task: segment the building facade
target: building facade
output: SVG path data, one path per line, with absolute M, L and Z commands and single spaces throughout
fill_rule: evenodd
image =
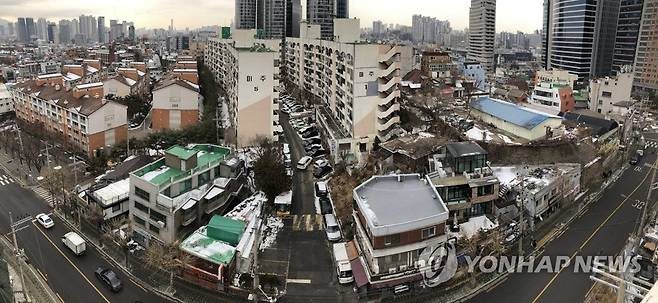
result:
M 286 37 L 299 37 L 300 33 L 300 26 L 302 11 L 301 0 L 286 0 Z
M 315 24 L 320 25 L 321 29 L 321 38 L 326 40 L 330 40 L 333 38 L 334 30 L 335 6 L 335 0 L 308 0 L 306 6 L 306 20 L 311 24 Z
M 575 100 L 573 96 L 573 91 L 571 87 L 567 85 L 548 82 L 542 82 L 535 86 L 529 99 L 528 102 L 531 107 L 547 113 L 555 115 L 561 112 L 572 112 L 575 108 Z
M 207 218 L 224 209 L 242 189 L 243 165 L 238 159 L 230 157 L 232 150 L 219 146 L 202 144 L 189 147 L 173 146 L 166 150 L 163 157 L 135 171 L 130 173 L 129 216 L 135 231 L 134 240 L 143 245 L 147 245 L 154 241 L 161 243 L 170 244 L 192 233 Z
M 469 35 L 468 60 L 481 63 L 488 73 L 494 72 L 494 57 L 495 35 L 496 13 L 496 0 L 471 0 L 469 19 Z
M 639 88 L 646 90 L 650 90 L 654 92 L 658 91 L 658 61 L 654 58 L 658 58 L 658 0 L 645 0 L 642 16 L 642 24 L 640 28 L 640 35 L 637 49 L 635 65 L 635 81 L 634 85 Z
M 209 39 L 204 56 L 204 61 L 214 76 L 221 88 L 227 92 L 227 96 L 222 105 L 222 111 L 226 113 L 225 122 L 235 136 L 237 147 L 254 145 L 259 138 L 267 138 L 277 141 L 279 136 L 275 133 L 274 125 L 278 123 L 279 93 L 281 89 L 279 85 L 280 40 L 274 39 L 270 40 L 254 39 L 256 30 L 236 30 L 230 39 Z
M 634 74 L 628 69 L 623 69 L 614 77 L 608 77 L 590 80 L 588 89 L 589 95 L 588 102 L 588 106 L 590 110 L 606 115 L 610 115 L 614 110 L 614 104 L 623 101 L 631 101 L 631 95 L 634 79 Z
M 64 78 L 60 73 L 52 77 L 40 76 L 36 79 L 19 83 L 11 90 L 17 118 L 25 122 L 39 125 L 49 132 L 62 137 L 68 143 L 68 147 L 79 150 L 88 156 L 92 157 L 118 143 L 125 141 L 127 137 L 127 107 L 103 98 L 103 87 L 102 83 L 81 84 L 71 88 L 66 87 Z
M 403 65 L 411 65 L 412 47 L 390 44 L 365 43 L 360 41 L 358 19 L 335 19 L 337 41 L 327 41 L 321 39 L 317 25 L 302 24 L 302 38 L 291 38 L 286 40 L 285 48 L 288 80 L 297 87 L 312 94 L 322 105 L 317 112 L 319 123 L 329 139 L 330 152 L 337 162 L 342 156 L 350 155 L 358 159 L 372 149 L 376 137 L 383 143 L 396 135 L 396 127 L 400 120 L 398 113 L 399 109 L 400 87 Z
M 635 58 L 640 30 L 640 26 L 644 0 L 622 0 L 620 5 L 614 52 L 612 68 L 614 72 L 619 72 L 623 66 L 633 66 L 635 62 Z
M 199 91 L 199 86 L 189 81 L 174 78 L 164 80 L 158 83 L 153 90 L 153 97 L 151 113 L 152 119 L 152 124 L 151 128 L 156 130 L 173 129 L 180 129 L 188 127 L 198 123 L 200 117 L 200 112 L 202 109 L 202 100 Z

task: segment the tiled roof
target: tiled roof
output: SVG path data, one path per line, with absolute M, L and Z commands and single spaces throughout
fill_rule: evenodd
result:
M 47 85 L 39 86 L 33 81 L 27 81 L 22 83 L 18 83 L 15 87 L 25 93 L 31 94 L 35 94 L 42 99 L 52 101 L 57 104 L 57 105 L 67 109 L 74 108 L 80 113 L 84 115 L 88 115 L 96 111 L 104 105 L 102 97 L 98 98 L 86 95 L 76 99 L 72 94 L 72 91 L 67 91 L 63 86 L 58 90 L 53 86 Z

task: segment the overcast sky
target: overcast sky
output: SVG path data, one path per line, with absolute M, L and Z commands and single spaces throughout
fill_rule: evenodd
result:
M 69 0 L 0 0 L 0 18 L 15 22 L 18 16 L 41 17 L 54 21 L 65 18 L 69 19 L 83 14 L 99 16 L 106 16 L 106 25 L 110 19 L 133 21 L 138 28 L 167 28 L 172 17 L 174 21 L 174 25 L 177 29 L 194 28 L 206 25 L 230 25 L 233 18 L 235 0 Z M 420 14 L 450 21 L 454 30 L 468 28 L 468 11 L 471 0 L 350 0 L 350 16 L 360 18 L 362 27 L 372 27 L 372 21 L 378 19 L 388 23 L 396 23 L 410 25 L 413 14 Z M 497 31 L 519 31 L 530 32 L 541 28 L 542 0 L 497 0 Z

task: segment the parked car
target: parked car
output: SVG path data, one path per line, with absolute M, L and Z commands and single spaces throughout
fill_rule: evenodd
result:
M 284 143 L 283 146 L 283 153 L 286 154 L 290 154 L 290 147 L 288 143 Z
M 325 177 L 330 174 L 333 170 L 331 166 L 325 166 L 323 167 L 315 168 L 313 174 L 314 177 L 318 179 L 321 179 Z
M 36 219 L 39 224 L 42 225 L 43 228 L 48 229 L 53 227 L 54 226 L 54 222 L 47 214 L 41 213 L 37 215 L 36 214 Z
M 314 149 L 306 153 L 307 155 L 308 156 L 313 157 L 313 158 L 325 156 L 327 153 L 325 149 L 323 148 L 319 148 L 321 149 Z
M 305 145 L 304 149 L 305 149 L 306 153 L 307 152 L 317 149 L 321 149 L 322 147 L 322 145 L 320 144 L 311 144 L 309 145 Z
M 315 196 L 320 197 L 326 197 L 328 194 L 328 190 L 326 182 L 325 182 L 319 181 L 321 182 L 315 182 L 314 186 Z
M 310 130 L 315 130 L 315 125 L 310 125 L 309 123 L 309 126 L 305 127 L 299 129 L 298 132 L 301 133 L 306 132 Z
M 322 141 L 320 136 L 315 136 L 306 138 L 303 139 L 304 143 L 310 142 L 315 143 L 321 143 L 321 141 Z
M 640 158 L 638 154 L 634 154 L 629 161 L 629 164 L 634 165 L 635 165 L 639 162 Z
M 319 132 L 318 134 L 317 130 L 312 130 L 314 131 L 308 131 L 304 133 L 300 134 L 303 140 L 304 139 L 311 138 L 311 137 L 315 137 L 319 136 Z
M 638 261 L 640 268 L 639 272 L 636 273 L 636 277 L 649 283 L 655 283 L 656 279 L 656 269 L 652 262 L 649 260 L 641 258 Z
M 119 292 L 122 288 L 122 283 L 118 276 L 112 269 L 106 268 L 100 265 L 95 271 L 95 276 L 111 289 L 114 292 Z
M 331 214 L 334 212 L 333 211 L 330 199 L 327 197 L 318 197 L 319 201 L 321 213 L 323 215 L 327 214 Z
M 324 218 L 325 230 L 328 240 L 333 242 L 338 241 L 340 241 L 341 237 L 341 233 L 340 228 L 334 215 L 332 214 L 327 214 L 323 215 Z
M 308 156 L 304 156 L 299 160 L 297 164 L 297 168 L 301 170 L 305 170 L 309 165 L 312 161 L 312 158 Z
M 314 162 L 314 168 L 318 168 L 326 166 L 330 166 L 330 164 L 328 160 L 323 158 L 324 159 L 319 159 Z

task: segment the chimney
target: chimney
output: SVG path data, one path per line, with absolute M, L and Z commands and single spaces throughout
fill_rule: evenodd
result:
M 56 84 L 55 86 L 55 90 L 58 91 L 60 91 L 61 87 L 59 84 Z

